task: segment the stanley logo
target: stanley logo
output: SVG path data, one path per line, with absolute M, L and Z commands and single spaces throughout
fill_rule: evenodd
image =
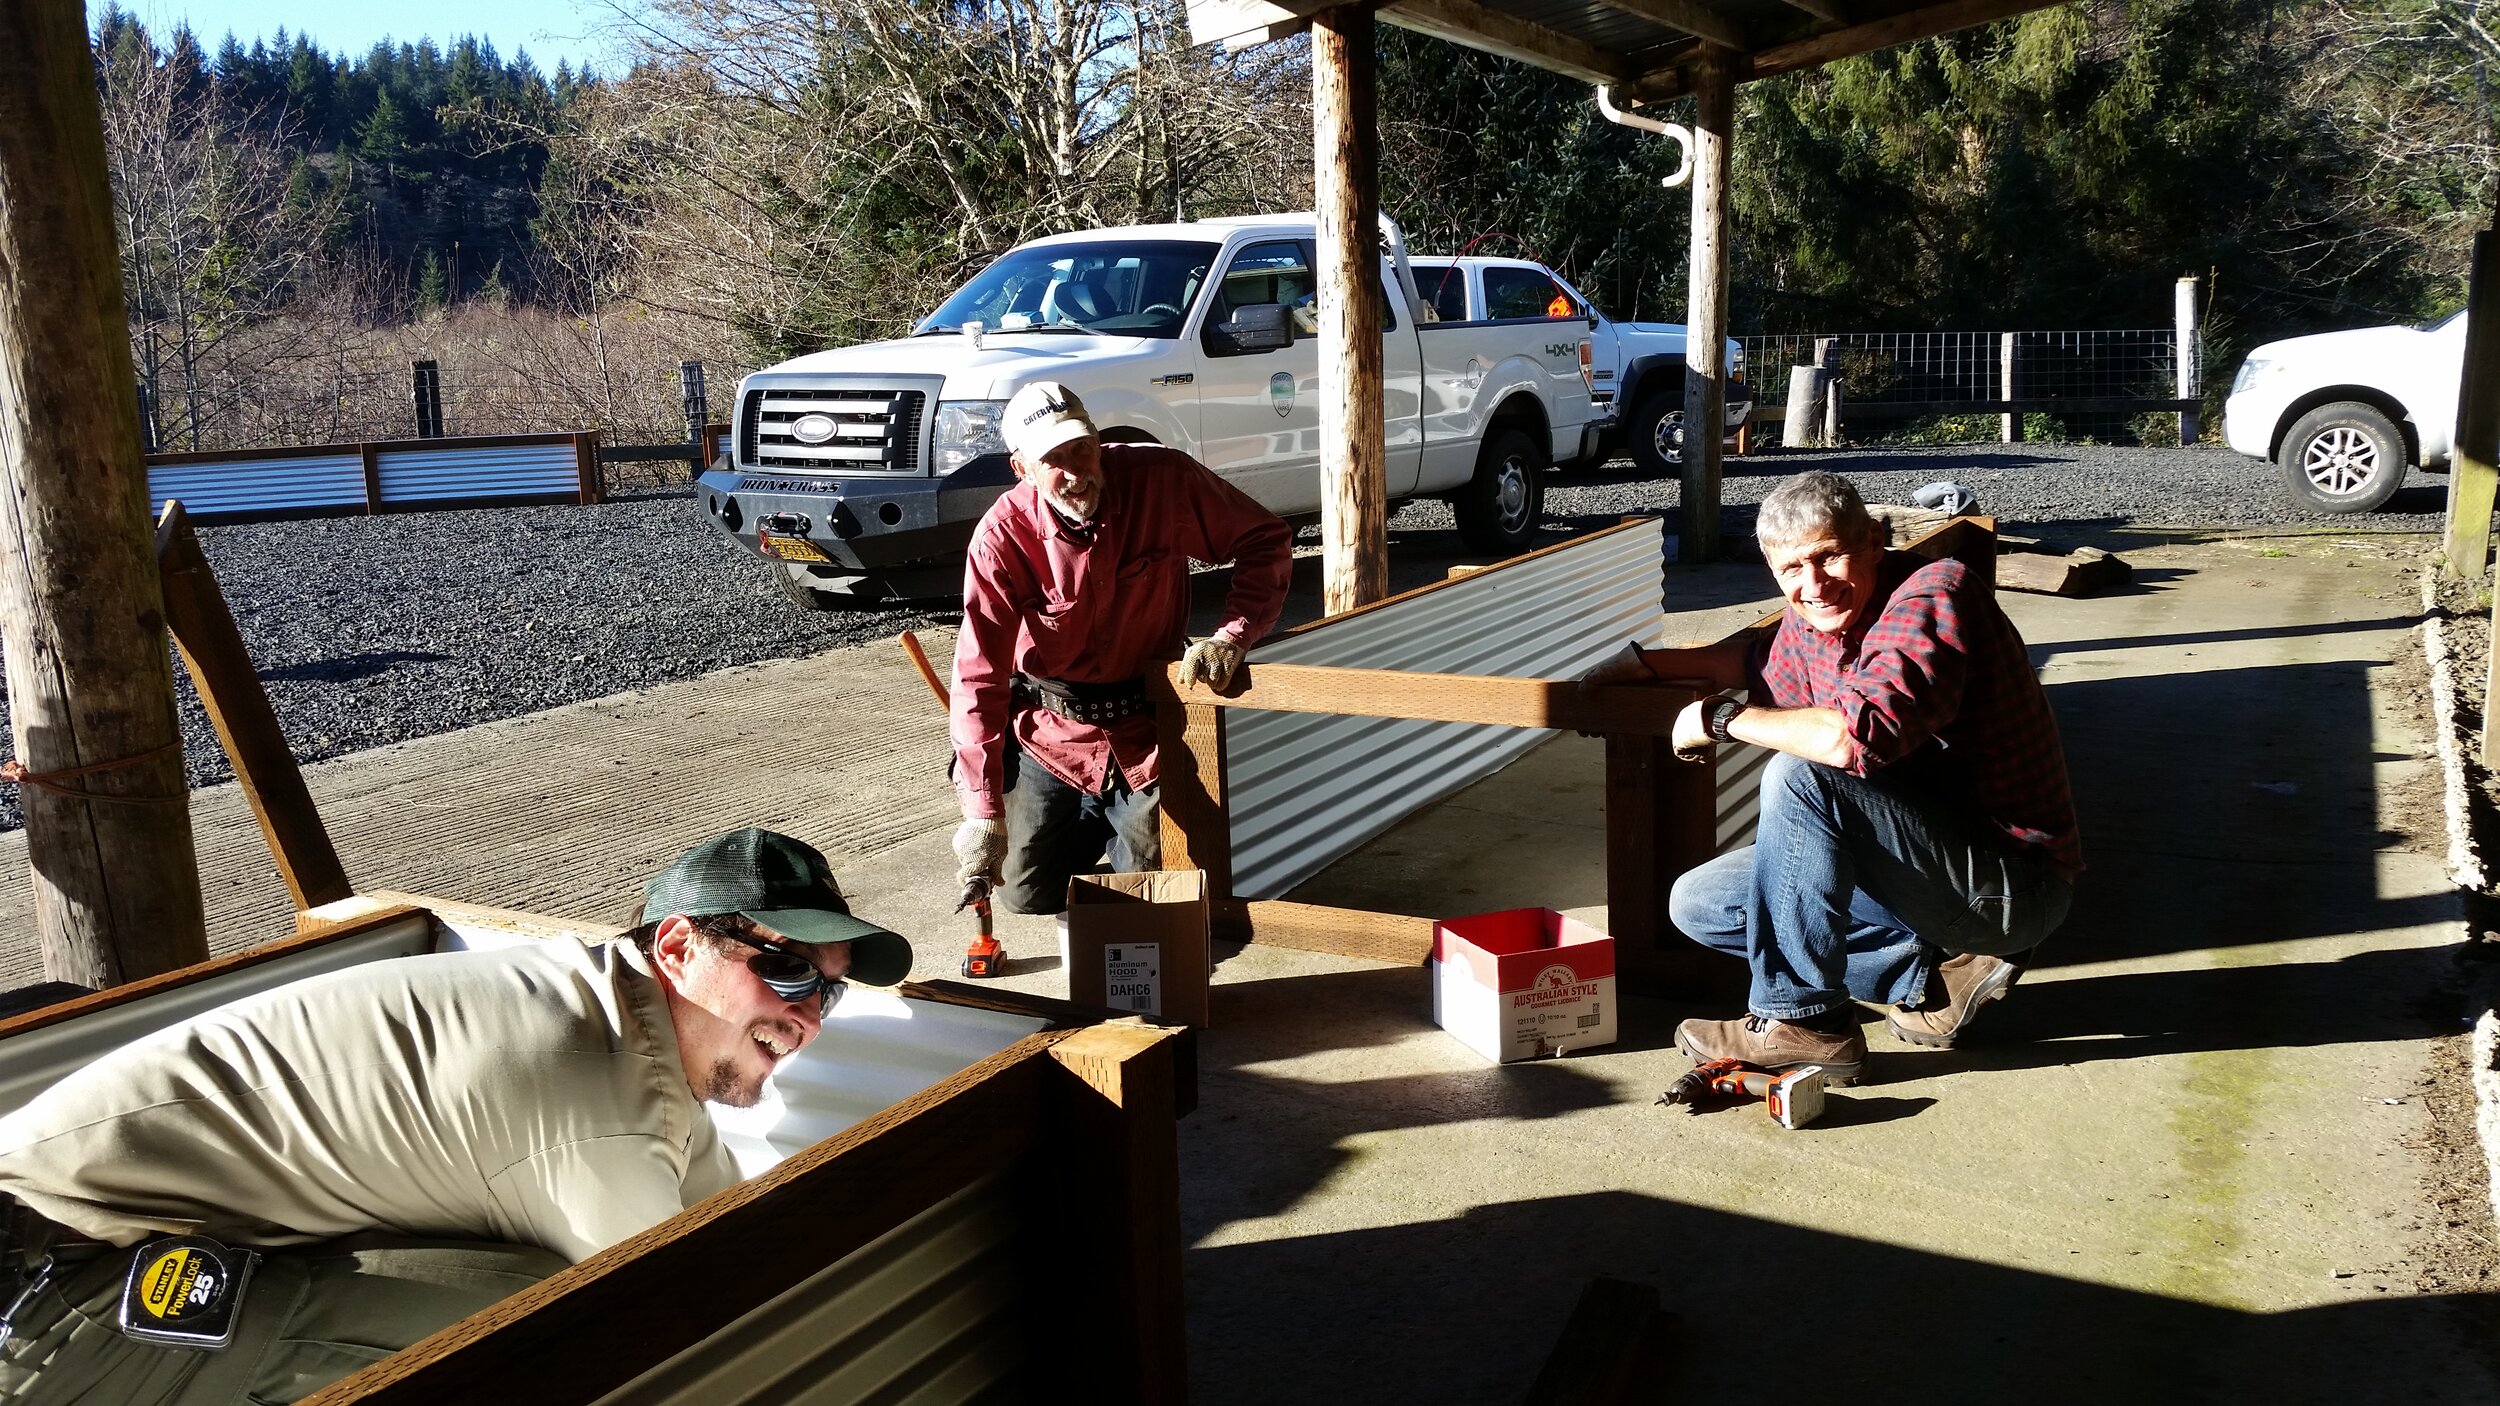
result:
M 202 1257 L 188 1247 L 174 1249 L 159 1256 L 148 1268 L 143 1277 L 141 1307 L 149 1316 L 162 1320 L 178 1316 L 191 1306 L 194 1290 L 204 1270 L 214 1275 Z M 215 1293 L 213 1282 L 209 1287 L 209 1297 Z

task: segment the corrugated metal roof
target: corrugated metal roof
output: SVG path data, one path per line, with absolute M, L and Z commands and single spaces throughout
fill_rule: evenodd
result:
M 1414 812 L 1489 775 L 1551 735 L 1550 730 L 1227 709 L 1226 806 L 1230 816 L 1235 893 L 1248 898 L 1275 898 Z M 1565 679 L 1574 677 L 1636 637 L 1657 643 L 1662 629 L 1662 530 L 1654 520 L 1260 646 L 1250 662 L 1313 664 L 1425 672 Z

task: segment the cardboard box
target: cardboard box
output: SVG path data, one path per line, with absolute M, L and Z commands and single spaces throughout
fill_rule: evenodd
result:
M 1067 916 L 1069 999 L 1080 1003 L 1145 1015 L 1163 1024 L 1207 1025 L 1211 912 L 1203 870 L 1079 875 L 1070 882 Z
M 1609 936 L 1549 909 L 1518 909 L 1437 922 L 1434 939 L 1434 1021 L 1490 1061 L 1508 1062 L 1610 1043 L 1617 1038 L 1614 945 Z

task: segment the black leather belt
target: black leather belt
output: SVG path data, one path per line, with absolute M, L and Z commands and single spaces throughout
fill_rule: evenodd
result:
M 1153 706 L 1142 678 L 1108 683 L 1086 683 L 1033 677 L 1019 673 L 1013 676 L 1014 697 L 1022 704 L 1039 707 L 1076 722 L 1100 727 L 1151 711 Z

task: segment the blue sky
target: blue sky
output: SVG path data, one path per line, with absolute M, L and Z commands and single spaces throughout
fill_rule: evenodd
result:
M 247 45 L 283 26 L 292 35 L 302 32 L 327 53 L 362 54 L 385 37 L 408 44 L 428 36 L 440 43 L 464 33 L 490 40 L 505 59 L 524 47 L 541 70 L 551 74 L 561 58 L 579 67 L 586 57 L 605 70 L 608 45 L 596 33 L 615 24 L 615 10 L 601 0 L 427 0 L 407 6 L 298 0 L 121 0 L 151 31 L 164 32 L 186 19 L 211 54 L 229 29 Z

